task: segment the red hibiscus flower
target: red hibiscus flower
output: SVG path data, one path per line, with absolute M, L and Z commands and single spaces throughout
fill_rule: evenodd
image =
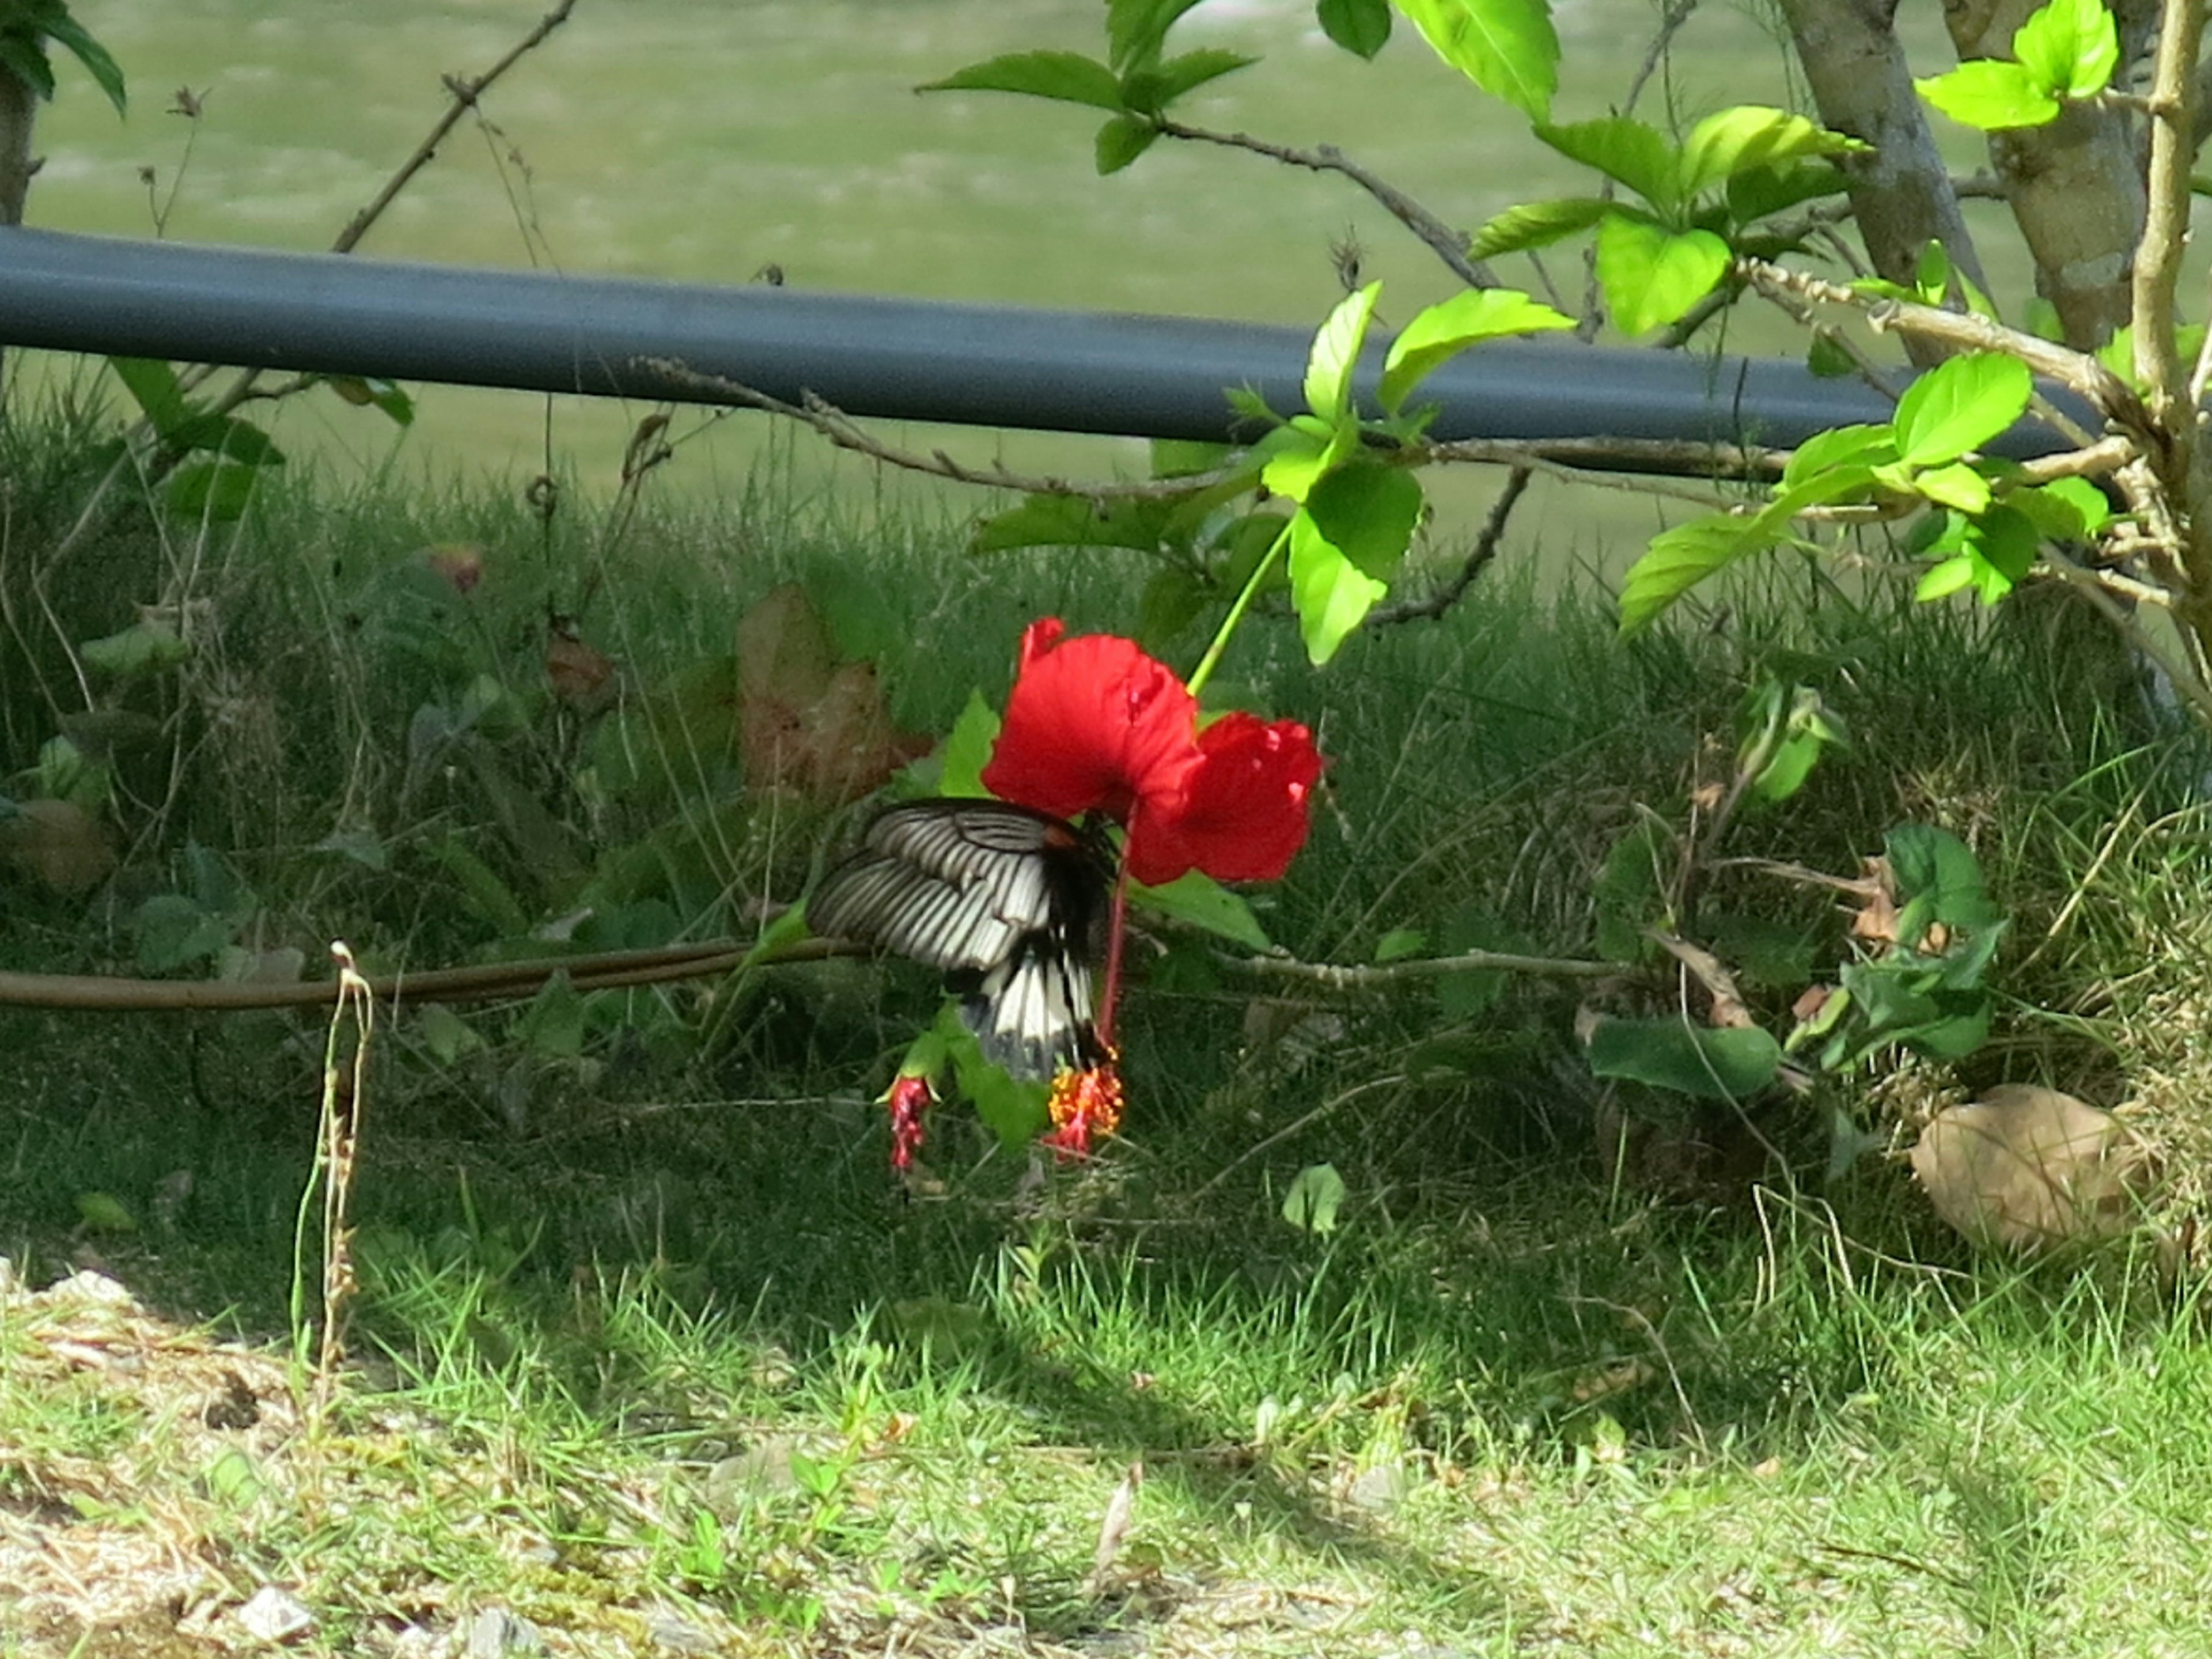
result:
M 1124 863 L 1132 879 L 1160 885 L 1196 867 L 1222 880 L 1266 880 L 1282 875 L 1306 836 L 1311 790 L 1321 764 L 1307 728 L 1291 721 L 1265 722 L 1249 714 L 1233 714 L 1200 732 L 1196 700 L 1174 672 L 1127 639 L 1105 635 L 1067 638 L 1058 618 L 1032 623 L 1024 637 L 1018 677 L 983 784 L 1000 798 L 1068 818 L 1095 809 L 1122 823 L 1128 832 Z
M 1054 1149 L 1062 1158 L 1089 1157 L 1094 1136 L 1110 1136 L 1117 1131 L 1125 1104 L 1123 1083 L 1111 1058 L 1107 1062 L 1079 1071 L 1063 1071 L 1054 1079 L 1048 1103 L 1054 1128 L 1042 1138 L 1042 1144 Z
M 892 1164 L 895 1170 L 903 1171 L 908 1169 L 926 1138 L 924 1115 L 934 1098 L 928 1077 L 902 1071 L 882 1099 L 890 1109 L 892 1135 Z

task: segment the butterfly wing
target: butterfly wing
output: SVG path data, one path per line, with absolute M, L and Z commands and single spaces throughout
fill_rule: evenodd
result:
M 1019 1077 L 1047 1078 L 1061 1066 L 1088 1065 L 1099 1058 L 1099 1047 L 1091 1022 L 1091 961 L 1097 953 L 1110 878 L 1100 843 L 1075 827 L 1049 815 L 996 801 L 945 799 L 892 806 L 871 822 L 860 852 L 830 873 L 807 907 L 815 932 L 864 940 L 945 971 L 987 1056 Z

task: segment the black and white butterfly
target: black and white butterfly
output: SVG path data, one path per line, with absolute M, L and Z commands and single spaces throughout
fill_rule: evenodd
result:
M 943 970 L 985 1055 L 1018 1078 L 1048 1079 L 1064 1067 L 1083 1069 L 1106 1058 L 1093 1023 L 1093 965 L 1103 951 L 1114 869 L 1113 851 L 1102 826 L 1082 827 L 1029 808 L 986 799 L 942 799 L 893 805 L 869 823 L 860 851 L 830 871 L 807 904 L 809 923 L 817 934 L 859 939 Z

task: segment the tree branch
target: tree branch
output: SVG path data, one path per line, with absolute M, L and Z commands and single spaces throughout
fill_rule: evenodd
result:
M 1401 190 L 1328 145 L 1305 149 L 1275 143 L 1242 133 L 1223 133 L 1160 117 L 1155 125 L 1164 137 L 1247 150 L 1292 167 L 1345 176 L 1364 190 L 1426 246 L 1468 287 L 1486 289 L 1501 286 L 1500 281 L 1485 263 L 1473 259 L 1468 253 L 1468 239 Z
M 2176 340 L 2175 298 L 2188 233 L 2191 192 L 2191 171 L 2193 79 L 2204 26 L 2204 0 L 2165 0 L 2149 102 L 2152 123 L 2146 218 L 2133 271 L 2133 335 L 2136 368 L 2152 416 L 2168 434 L 2177 478 L 2186 476 L 2194 423 L 2183 418 L 2184 374 Z
M 1461 599 L 1482 569 L 1494 558 L 1508 520 L 1532 477 L 1532 470 L 1525 465 L 1512 469 L 1474 545 L 1455 576 L 1425 599 L 1400 600 L 1370 611 L 1365 622 L 1371 626 L 1392 625 L 1412 620 L 1439 618 Z

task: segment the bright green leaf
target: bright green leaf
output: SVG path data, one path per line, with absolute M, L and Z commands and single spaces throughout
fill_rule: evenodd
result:
M 988 762 L 1000 728 L 1000 718 L 978 691 L 972 693 L 942 747 L 935 793 L 964 798 L 984 797 L 988 793 L 981 781 L 981 773 Z
M 1760 1027 L 1707 1028 L 1695 1026 L 1678 1017 L 1633 1019 L 1607 1017 L 1599 1018 L 1589 1038 L 1589 1064 L 1595 1077 L 1632 1080 L 1702 1098 L 1738 1101 L 1754 1096 L 1774 1080 L 1783 1055 L 1780 1044 Z
M 1574 320 L 1516 289 L 1469 289 L 1416 313 L 1393 341 L 1387 356 L 1379 395 L 1382 407 L 1395 414 L 1422 379 L 1460 352 L 1484 340 L 1540 331 L 1572 330 Z
M 1352 376 L 1382 285 L 1373 282 L 1348 295 L 1336 306 L 1313 339 L 1303 391 L 1309 410 L 1316 416 L 1332 423 L 1346 414 L 1350 406 Z
M 2012 53 L 2036 85 L 2052 94 L 2075 99 L 2088 99 L 2106 90 L 2119 62 L 2119 44 L 2115 19 L 2102 0 L 2052 0 L 2021 22 L 2012 40 Z
M 1613 204 L 1599 198 L 1556 198 L 1510 207 L 1486 223 L 1473 239 L 1469 252 L 1475 259 L 1488 259 L 1551 244 L 1595 224 L 1613 210 Z
M 1626 574 L 1620 599 L 1620 628 L 1624 635 L 1632 635 L 1650 624 L 1686 591 L 1740 558 L 1772 544 L 1778 537 L 1763 528 L 1761 520 L 1721 514 L 1691 520 L 1658 535 Z
M 1550 18 L 1548 0 L 1396 0 L 1397 7 L 1420 32 L 1438 56 L 1487 92 L 1514 106 L 1534 120 L 1547 120 L 1557 86 L 1559 44 Z
M 121 1233 L 135 1231 L 138 1226 L 135 1216 L 121 1200 L 106 1192 L 88 1191 L 77 1194 L 76 1207 L 81 1224 L 89 1231 Z
M 1281 1212 L 1285 1220 L 1301 1230 L 1322 1237 L 1335 1231 L 1348 1188 L 1334 1164 L 1325 1163 L 1306 1166 L 1297 1174 L 1287 1189 Z
M 1293 501 L 1303 501 L 1312 489 L 1356 441 L 1356 430 L 1346 425 L 1352 435 L 1348 440 L 1342 430 L 1332 430 L 1327 438 L 1318 438 L 1307 430 L 1289 425 L 1269 435 L 1274 450 L 1262 467 L 1261 480 L 1267 491 Z
M 1920 472 L 1912 477 L 1912 487 L 1928 500 L 1968 514 L 1980 514 L 1990 507 L 1991 496 L 1987 481 L 1972 468 L 1960 463 L 1950 463 Z
M 1974 581 L 1976 572 L 1974 561 L 1967 555 L 1961 553 L 1931 566 L 1916 586 L 1915 598 L 1917 602 L 1934 602 L 1957 593 Z
M 1996 353 L 1974 353 L 1951 358 L 1918 378 L 1899 399 L 1893 422 L 1899 459 L 1911 466 L 1930 466 L 1955 459 L 2006 430 L 2025 413 L 2033 392 L 2033 377 L 2027 366 L 2013 357 Z
M 1421 956 L 1427 951 L 1427 936 L 1417 928 L 1394 928 L 1385 933 L 1377 942 L 1373 955 L 1373 960 L 1378 965 Z
M 1637 192 L 1662 214 L 1680 202 L 1678 153 L 1666 137 L 1647 124 L 1627 117 L 1614 116 L 1560 125 L 1540 123 L 1533 130 L 1534 137 L 1567 157 L 1595 169 Z
M 1954 121 L 1984 131 L 2042 125 L 2056 118 L 2060 108 L 2056 100 L 2038 83 L 2035 76 L 2019 64 L 2003 60 L 1972 60 L 1943 75 L 1914 81 L 1915 88 L 1926 101 Z
M 1392 32 L 1392 15 L 1388 0 L 1317 0 L 1316 18 L 1328 39 L 1341 48 L 1371 61 L 1387 43 Z
M 1786 465 L 1781 481 L 1785 488 L 1807 483 L 1822 473 L 1842 467 L 1879 465 L 1896 459 L 1893 430 L 1887 424 L 1850 424 L 1818 433 L 1799 446 Z
M 1388 592 L 1386 584 L 1366 574 L 1321 532 L 1310 514 L 1302 506 L 1291 522 L 1290 575 L 1294 604 L 1310 661 L 1317 666 L 1331 659 L 1345 638 Z
M 2101 489 L 2087 479 L 2077 477 L 2060 478 L 2044 485 L 2013 490 L 2005 496 L 2005 503 L 2027 515 L 2040 535 L 2054 540 L 2077 540 L 2097 535 L 2112 519 L 2112 506 Z
M 947 77 L 915 88 L 921 92 L 955 90 L 996 90 L 1081 104 L 1117 112 L 1125 108 L 1120 81 L 1107 65 L 1079 53 L 1063 51 L 1036 51 L 1001 56 L 962 68 Z
M 1616 210 L 1599 225 L 1596 241 L 1596 267 L 1618 329 L 1632 337 L 1678 319 L 1720 282 L 1730 263 L 1731 252 L 1722 238 L 1704 230 L 1674 233 L 1648 220 Z
M 1771 107 L 1743 106 L 1717 112 L 1698 122 L 1682 146 L 1679 191 L 1686 198 L 1751 170 L 1812 158 L 1865 150 L 1869 148 L 1859 141 L 1827 131 L 1806 117 Z
M 1146 117 L 1122 113 L 1109 118 L 1098 128 L 1094 142 L 1096 171 L 1101 176 L 1108 176 L 1129 166 L 1155 143 L 1159 135 L 1158 127 Z

